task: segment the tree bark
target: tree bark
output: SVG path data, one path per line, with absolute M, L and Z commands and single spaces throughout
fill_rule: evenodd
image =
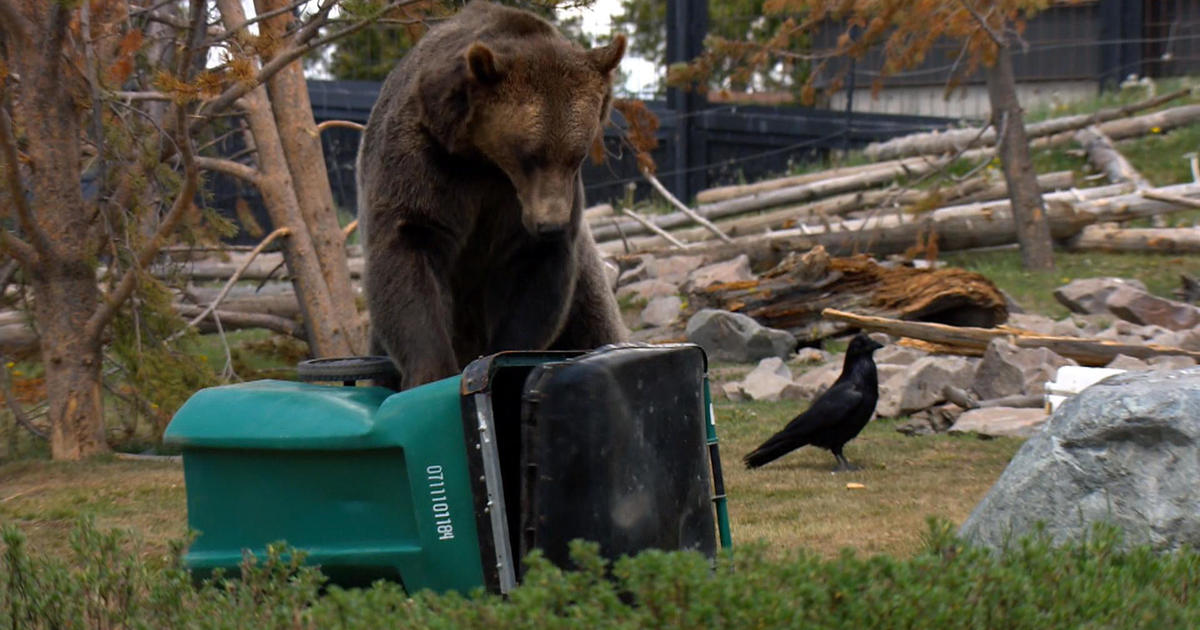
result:
M 1200 228 L 1120 228 L 1113 225 L 1092 225 L 1086 227 L 1077 235 L 1067 241 L 1066 246 L 1070 251 L 1087 251 L 1192 254 L 1200 253 Z
M 1050 270 L 1054 269 L 1053 246 L 1049 223 L 1029 151 L 1029 145 L 1025 130 L 1023 112 L 1017 98 L 1010 49 L 1006 43 L 999 46 L 995 63 L 986 70 L 986 80 L 992 112 L 992 123 L 999 131 L 999 155 L 1010 193 L 1013 215 L 1024 268 L 1031 270 Z
M 313 116 L 301 60 L 297 59 L 274 75 L 267 84 L 271 105 L 302 217 L 307 227 L 329 295 L 335 318 L 345 326 L 348 345 L 352 354 L 363 354 L 366 350 L 366 334 L 363 319 L 359 317 L 347 265 L 347 255 L 328 178 L 320 137 Z M 288 28 L 296 21 L 291 11 L 285 11 L 260 23 L 262 35 L 284 42 Z M 288 0 L 255 0 L 256 11 L 260 14 L 289 6 Z
M 101 298 L 94 271 L 98 239 L 97 225 L 90 220 L 79 182 L 82 128 L 83 120 L 79 104 L 88 102 L 87 90 L 76 70 L 70 66 L 66 44 L 70 11 L 66 3 L 38 2 L 24 6 L 31 28 L 29 48 L 22 47 L 14 40 L 8 40 L 10 68 L 21 76 L 21 84 L 12 104 L 14 120 L 2 123 L 19 127 L 25 133 L 25 154 L 33 176 L 29 177 L 31 217 L 22 234 L 33 243 L 33 255 L 22 261 L 33 292 L 34 314 L 41 328 L 40 348 L 44 361 L 51 430 L 51 451 L 53 459 L 78 459 L 108 451 L 100 393 L 101 359 L 99 342 L 88 338 L 87 325 Z M 17 183 L 10 199 L 24 194 Z
M 345 356 L 355 354 L 352 341 L 358 318 L 348 321 L 341 319 L 319 263 L 317 251 L 301 211 L 296 191 L 266 88 L 261 84 L 245 94 L 240 100 L 257 149 L 258 166 L 261 174 L 259 186 L 263 201 L 275 227 L 287 227 L 292 231 L 284 243 L 284 256 L 304 312 L 304 321 L 308 336 L 310 351 L 315 357 Z M 219 0 L 218 5 L 227 29 L 235 32 L 246 20 L 239 0 Z

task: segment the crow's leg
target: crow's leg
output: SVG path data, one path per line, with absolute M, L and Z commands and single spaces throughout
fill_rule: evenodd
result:
M 833 453 L 838 462 L 836 467 L 833 470 L 833 472 L 844 472 L 861 470 L 861 467 L 851 464 L 844 456 L 841 447 L 833 449 Z

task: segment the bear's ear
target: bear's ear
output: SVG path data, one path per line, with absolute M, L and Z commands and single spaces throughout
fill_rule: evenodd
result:
M 588 56 L 592 64 L 601 74 L 606 75 L 616 68 L 623 56 L 626 49 L 626 37 L 622 34 L 618 33 L 608 45 L 587 51 Z
M 478 84 L 489 85 L 497 83 L 502 76 L 495 54 L 491 49 L 481 42 L 475 42 L 470 46 L 465 55 L 469 78 Z

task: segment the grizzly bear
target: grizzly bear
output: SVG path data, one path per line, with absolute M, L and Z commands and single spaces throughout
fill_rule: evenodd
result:
M 625 51 L 625 37 L 618 35 L 606 46 L 585 50 L 569 42 L 549 23 L 530 13 L 477 0 L 427 33 L 387 76 L 363 134 L 357 164 L 359 218 L 365 244 L 364 285 L 371 323 L 372 353 L 389 355 L 400 372 L 402 390 L 453 375 L 478 356 L 514 349 L 587 349 L 624 340 L 626 333 L 594 242 L 582 217 L 583 191 L 580 167 L 608 119 L 613 73 Z

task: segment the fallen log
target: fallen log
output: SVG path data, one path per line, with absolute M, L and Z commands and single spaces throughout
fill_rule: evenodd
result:
M 797 223 L 814 217 L 829 218 L 847 215 L 859 210 L 875 212 L 881 208 L 912 209 L 953 202 L 964 203 L 999 199 L 1007 196 L 1007 185 L 1002 181 L 994 181 L 984 175 L 935 192 L 926 190 L 896 189 L 863 191 L 834 196 L 814 202 L 787 207 L 750 216 L 719 221 L 717 225 L 734 237 L 761 233 L 769 229 L 794 228 Z M 1038 176 L 1039 187 L 1046 192 L 1071 188 L 1074 182 L 1074 174 L 1070 171 L 1061 171 Z M 697 228 L 673 231 L 675 237 L 685 242 L 694 242 L 707 238 L 708 231 Z M 637 248 L 653 242 L 653 237 L 636 237 L 629 240 L 631 247 Z
M 689 303 L 696 308 L 711 307 L 742 313 L 769 327 L 788 330 L 802 340 L 814 340 L 840 331 L 838 327 L 831 327 L 822 322 L 822 312 L 829 308 L 851 309 L 906 320 L 932 321 L 968 325 L 994 326 L 1007 320 L 1006 300 L 997 287 L 983 275 L 955 268 L 934 270 L 882 265 L 866 257 L 831 258 L 823 248 L 817 247 L 801 255 L 792 253 L 774 268 L 752 281 L 721 284 L 690 292 Z
M 1094 340 L 1071 337 L 1047 336 L 1005 327 L 992 328 L 957 326 L 935 323 L 908 321 L 885 317 L 858 314 L 830 308 L 821 313 L 824 318 L 847 325 L 853 328 L 884 332 L 897 337 L 906 337 L 936 344 L 943 352 L 979 355 L 984 351 L 992 339 L 1003 338 L 1020 348 L 1045 348 L 1085 366 L 1104 366 L 1121 354 L 1143 359 L 1159 356 L 1186 356 L 1200 361 L 1200 352 L 1152 344 L 1136 344 L 1104 340 Z
M 887 160 L 919 155 L 934 155 L 952 152 L 970 147 L 988 147 L 996 145 L 995 129 L 969 128 L 917 133 L 869 145 L 863 151 L 872 160 Z M 1190 89 L 1182 89 L 1171 93 L 1126 106 L 1102 110 L 1094 113 L 1056 118 L 1026 125 L 1026 135 L 1029 139 L 1063 133 L 1128 116 L 1135 113 L 1156 107 L 1189 94 Z
M 229 279 L 243 264 L 246 254 L 238 252 L 221 259 L 213 257 L 153 265 L 149 271 L 157 277 L 181 276 L 189 278 L 194 281 L 220 281 Z M 261 253 L 239 276 L 246 280 L 283 280 L 288 278 L 286 266 L 282 266 L 283 258 L 280 252 Z M 362 256 L 349 258 L 348 262 L 351 278 L 361 278 L 364 263 Z
M 880 164 L 876 161 L 866 164 L 835 168 L 826 170 L 765 180 L 748 184 L 722 186 L 700 191 L 696 196 L 697 203 L 708 204 L 752 195 L 827 179 L 857 174 L 874 169 L 879 168 Z
M 928 160 L 921 157 L 907 160 L 876 165 L 871 169 L 855 174 L 821 180 L 712 204 L 703 204 L 694 211 L 705 219 L 713 220 L 782 205 L 803 202 L 880 185 L 904 176 L 919 176 L 945 166 L 947 159 Z M 647 227 L 632 221 L 621 221 L 618 225 L 602 222 L 591 226 L 594 239 L 598 241 L 606 241 L 619 237 L 622 231 L 627 236 L 645 234 L 649 231 Z M 693 224 L 693 218 L 681 212 L 654 216 L 653 223 L 664 230 L 686 226 Z
M 902 253 L 932 233 L 936 234 L 939 250 L 946 251 L 1005 245 L 1017 241 L 1009 202 L 1004 200 L 991 202 L 948 207 L 917 215 L 893 213 L 868 219 L 843 220 L 826 225 L 804 225 L 770 234 L 736 238 L 732 244 L 693 244 L 688 254 L 702 256 L 707 260 L 724 260 L 745 252 L 753 263 L 781 258 L 780 252 L 806 250 L 819 244 L 836 256 L 868 252 L 879 256 Z M 1088 224 L 1116 221 L 1126 221 L 1179 211 L 1197 202 L 1188 196 L 1200 196 L 1200 184 L 1181 184 L 1131 193 L 1129 185 L 1112 185 L 1044 195 L 1052 236 L 1059 241 L 1076 235 Z M 643 253 L 655 253 L 662 243 L 650 243 L 634 250 Z M 600 245 L 602 252 L 616 253 L 608 243 Z
M 1075 141 L 1083 147 L 1090 163 L 1112 183 L 1127 183 L 1135 185 L 1138 189 L 1149 187 L 1149 183 L 1115 147 L 1109 137 L 1093 125 L 1078 131 L 1075 135 Z
M 1077 235 L 1065 241 L 1066 248 L 1071 251 L 1140 252 L 1155 252 L 1169 254 L 1185 254 L 1200 253 L 1200 230 L 1194 227 L 1172 228 L 1121 228 L 1114 224 L 1099 224 L 1087 226 Z

